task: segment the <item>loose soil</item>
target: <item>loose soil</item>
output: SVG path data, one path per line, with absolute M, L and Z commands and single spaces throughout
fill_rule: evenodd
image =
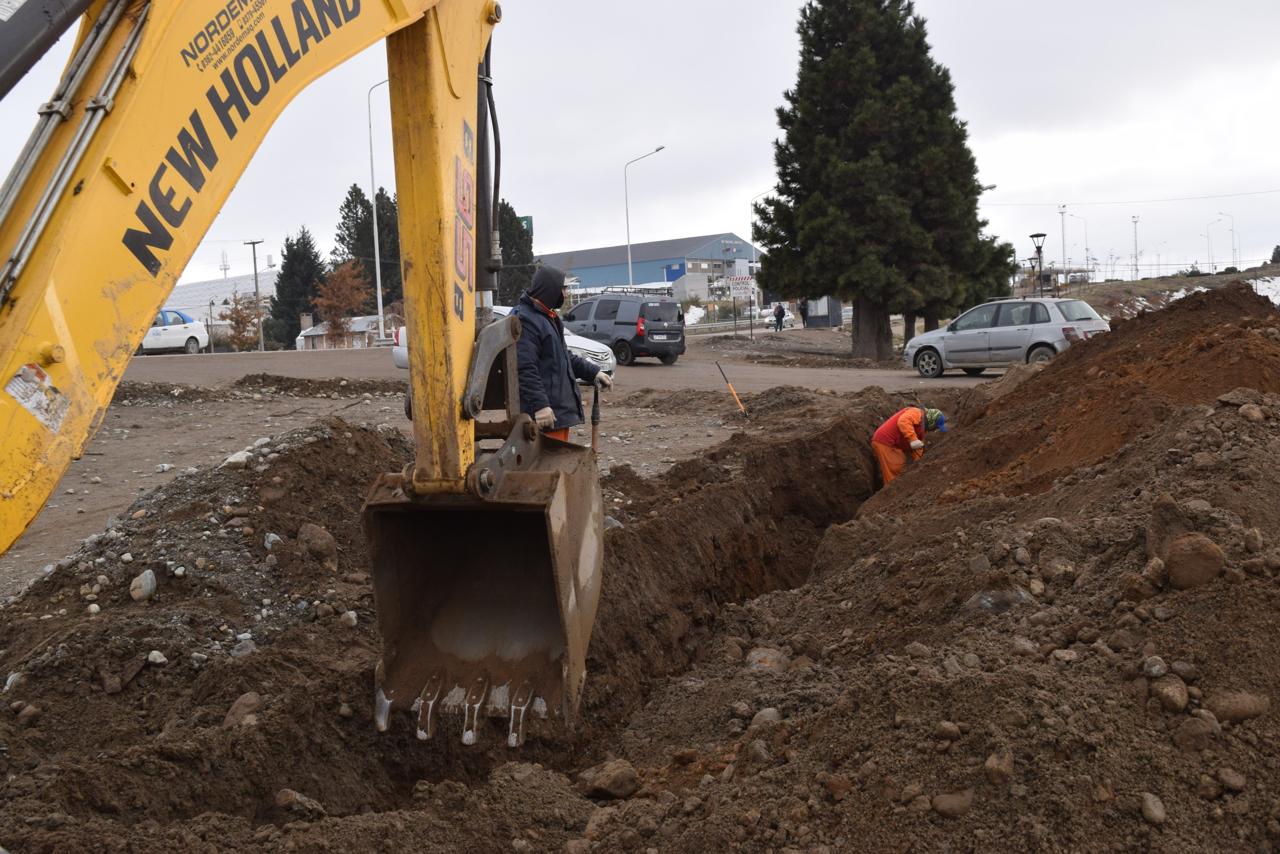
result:
M 112 850 L 914 851 L 1269 851 L 1280 838 L 1280 726 L 1276 722 L 1280 547 L 1280 313 L 1241 287 L 1191 297 L 1074 348 L 1045 369 L 936 399 L 957 422 L 890 488 L 875 494 L 868 433 L 909 399 L 873 390 L 850 396 L 782 389 L 749 398 L 745 417 L 723 400 L 634 393 L 629 405 L 667 418 L 710 407 L 729 435 L 649 479 L 618 463 L 603 482 L 612 522 L 606 534 L 606 580 L 578 732 L 537 734 L 518 754 L 505 749 L 496 728 L 474 749 L 446 736 L 420 744 L 402 717 L 383 735 L 370 726 L 376 635 L 357 509 L 370 476 L 403 465 L 411 450 L 399 431 L 329 419 L 270 439 L 245 469 L 200 468 L 141 498 L 117 525 L 86 542 L 2 613 L 0 657 L 11 713 L 2 719 L 0 843 L 19 851 Z M 334 536 L 336 570 L 301 547 L 297 532 L 308 521 Z M 135 603 L 128 582 L 145 568 L 157 575 L 157 595 Z M 1185 568 L 1176 557 L 1200 539 L 1200 564 Z M 1189 568 L 1203 571 L 1194 587 L 1177 589 Z
M 765 332 L 759 329 L 753 338 L 744 330 L 736 335 L 717 335 L 704 338 L 690 337 L 690 346 L 713 357 L 727 361 L 776 366 L 808 368 L 898 369 L 902 367 L 900 359 L 883 362 L 853 356 L 849 328 L 826 329 L 820 328 L 788 329 L 781 333 Z

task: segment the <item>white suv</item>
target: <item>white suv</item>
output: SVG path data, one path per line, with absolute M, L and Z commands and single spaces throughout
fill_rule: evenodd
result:
M 1029 299 L 1008 299 L 985 303 L 965 312 L 944 328 L 921 334 L 907 342 L 904 357 L 907 366 L 915 369 L 924 378 L 936 378 L 948 369 L 957 368 L 972 376 L 981 375 L 986 368 L 1007 366 L 1011 363 L 1039 363 L 1048 361 L 1074 343 L 1108 331 L 1111 327 L 1083 300 L 1054 298 Z
M 180 351 L 192 355 L 208 348 L 210 341 L 209 334 L 204 324 L 181 311 L 165 309 L 158 312 L 139 349 L 139 353 L 151 353 L 167 351 Z
M 617 367 L 616 357 L 612 349 L 603 343 L 571 333 L 566 328 L 564 337 L 567 348 L 570 352 L 596 365 L 603 371 L 612 377 Z M 394 331 L 392 352 L 393 364 L 400 369 L 408 369 L 409 365 L 407 345 L 407 327 L 401 326 Z M 493 312 L 499 316 L 507 316 L 512 308 L 504 306 L 493 306 Z M 408 395 L 406 395 L 405 404 L 406 417 L 411 418 L 411 409 Z

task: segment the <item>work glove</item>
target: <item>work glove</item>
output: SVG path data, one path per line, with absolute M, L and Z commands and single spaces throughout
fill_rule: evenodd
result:
M 548 406 L 539 410 L 534 413 L 534 419 L 538 428 L 544 430 L 549 430 L 553 428 L 555 423 L 555 415 L 553 409 Z
M 605 390 L 610 390 L 613 386 L 613 378 L 603 371 L 599 371 L 594 378 L 595 385 Z
M 910 448 L 915 451 L 922 451 L 924 447 L 924 442 L 918 439 L 910 441 Z

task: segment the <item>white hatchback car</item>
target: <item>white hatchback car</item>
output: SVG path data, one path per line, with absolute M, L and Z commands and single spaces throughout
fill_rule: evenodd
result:
M 209 334 L 205 325 L 201 322 L 180 311 L 165 309 L 158 312 L 139 349 L 138 353 L 154 353 L 168 351 L 176 351 L 194 354 L 207 349 L 210 343 Z
M 565 340 L 568 350 L 572 353 L 596 365 L 612 378 L 617 368 L 616 357 L 612 349 L 604 343 L 571 333 L 565 330 Z M 409 369 L 407 346 L 407 327 L 401 326 L 396 329 L 393 339 L 392 355 L 394 366 L 403 369 Z M 506 306 L 494 306 L 493 310 L 496 315 L 507 316 L 512 309 Z M 411 417 L 409 399 L 406 394 L 405 408 L 407 417 Z

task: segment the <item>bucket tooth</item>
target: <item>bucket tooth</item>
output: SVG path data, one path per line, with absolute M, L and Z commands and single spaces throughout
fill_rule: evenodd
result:
M 530 682 L 525 681 L 512 697 L 510 705 L 508 746 L 512 748 L 521 746 L 524 742 L 524 729 L 526 713 L 533 699 L 533 688 Z
M 427 740 L 433 737 L 436 723 L 439 702 L 444 691 L 444 674 L 438 670 L 428 681 L 418 699 L 418 723 L 416 733 L 418 740 Z
M 477 743 L 479 722 L 482 708 L 488 695 L 489 683 L 487 674 L 482 674 L 473 681 L 466 695 L 464 702 L 464 715 L 462 741 L 464 745 L 470 746 Z

